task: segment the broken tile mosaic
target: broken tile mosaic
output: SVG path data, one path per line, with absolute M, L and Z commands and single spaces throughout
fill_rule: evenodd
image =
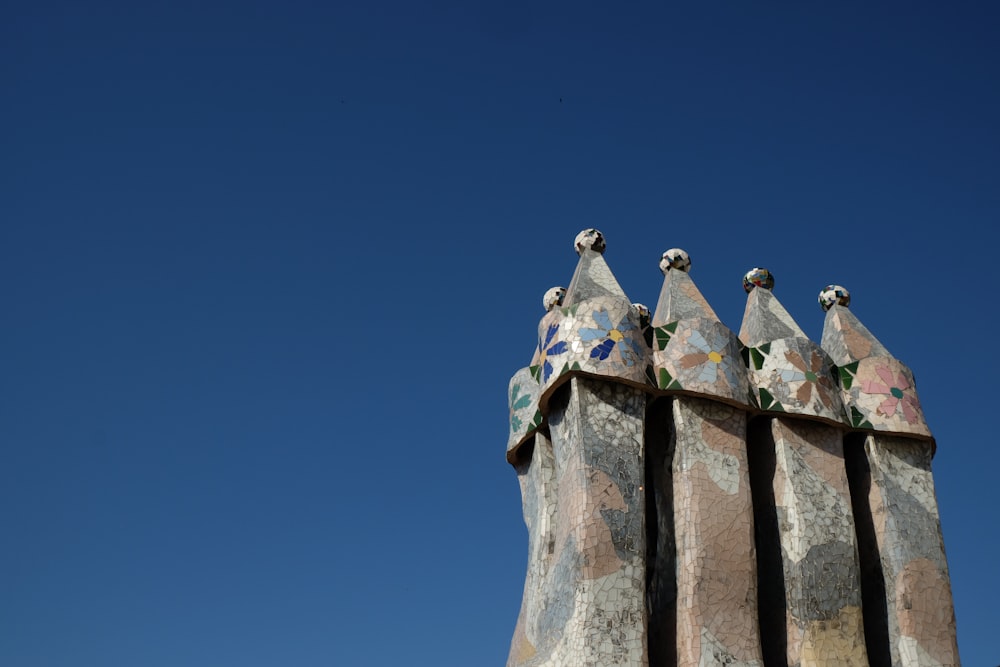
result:
M 774 276 L 766 269 L 754 269 L 743 279 L 748 298 L 738 337 L 721 322 L 689 276 L 690 256 L 676 247 L 662 255 L 663 286 L 654 312 L 630 302 L 605 261 L 606 242 L 599 230 L 587 229 L 573 241 L 580 260 L 568 288 L 547 291 L 530 364 L 516 373 L 508 385 L 509 429 L 507 459 L 516 469 L 528 538 L 528 568 L 507 667 L 568 667 L 618 665 L 645 667 L 729 665 L 755 667 L 775 662 L 792 667 L 867 666 L 872 652 L 905 667 L 958 665 L 954 614 L 930 466 L 935 443 L 926 425 L 912 374 L 850 313 L 847 289 L 831 284 L 819 293 L 826 315 L 821 345 L 810 340 L 772 292 Z M 861 572 L 881 572 L 881 602 L 864 607 Z

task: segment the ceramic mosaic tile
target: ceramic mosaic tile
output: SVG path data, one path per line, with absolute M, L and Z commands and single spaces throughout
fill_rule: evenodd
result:
M 645 327 L 648 326 L 651 318 L 651 313 L 648 308 L 648 307 L 641 303 L 633 303 L 632 306 L 638 315 L 641 326 Z
M 539 341 L 537 363 L 537 376 L 543 395 L 543 406 L 551 392 L 573 372 L 615 378 L 621 381 L 643 386 L 649 383 L 649 353 L 643 334 L 639 314 L 626 299 L 611 297 L 595 297 L 582 302 L 556 309 L 543 318 L 539 328 Z
M 705 319 L 718 322 L 719 319 L 691 278 L 686 270 L 672 269 L 670 263 L 663 260 L 660 265 L 664 278 L 652 322 L 653 326 L 663 326 L 672 322 L 687 319 Z M 663 254 L 682 252 L 678 248 Z
M 666 250 L 662 255 L 659 265 L 662 273 L 666 274 L 670 270 L 685 272 L 689 271 L 691 266 L 691 260 L 687 252 L 682 249 L 676 248 Z
M 839 369 L 844 399 L 850 411 L 852 427 L 927 437 L 931 435 L 926 423 L 916 390 L 912 372 L 899 361 L 891 357 L 873 357 L 849 364 Z
M 742 357 L 742 348 L 734 333 L 719 321 L 685 320 L 653 329 L 653 359 L 654 375 L 659 389 L 681 391 L 716 397 L 720 400 L 751 406 L 747 370 Z
M 869 503 L 881 562 L 888 615 L 889 649 L 893 664 L 906 667 L 948 665 L 959 666 L 954 611 L 930 465 L 934 444 L 924 419 L 910 369 L 894 358 L 844 304 L 834 304 L 827 309 L 822 343 L 838 361 L 844 399 L 855 427 L 873 431 L 864 442 L 870 477 Z
M 648 346 L 646 342 L 642 310 L 632 305 L 608 267 L 601 253 L 592 248 L 600 247 L 602 253 L 606 243 L 598 230 L 585 230 L 577 237 L 576 246 L 580 256 L 573 278 L 562 300 L 562 306 L 551 310 L 539 324 L 539 344 L 532 365 L 537 367 L 536 376 L 542 388 L 540 403 L 544 412 L 549 395 L 572 373 L 609 377 L 638 386 L 649 385 L 651 375 Z
M 625 298 L 625 294 L 601 254 L 592 250 L 585 249 L 581 254 L 576 271 L 570 283 L 562 304 L 567 306 L 592 298 L 606 296 Z
M 834 305 L 828 309 L 824 324 L 823 345 L 838 362 L 843 401 L 849 413 L 850 424 L 856 428 L 910 435 L 927 438 L 931 436 L 916 391 L 914 378 L 910 369 L 894 358 L 846 306 Z
M 746 413 L 739 408 L 704 399 L 683 396 L 673 399 L 673 413 L 676 441 L 673 463 L 674 516 L 676 541 L 677 613 L 677 652 L 679 665 L 726 665 L 754 667 L 762 664 L 757 615 L 754 528 L 746 452 Z
M 526 666 L 624 665 L 646 667 L 645 604 L 645 557 L 643 436 L 646 399 L 643 393 L 628 386 L 574 377 L 552 402 L 549 418 L 554 456 L 555 498 L 556 513 L 543 561 L 534 574 L 533 606 L 526 598 L 507 665 Z M 540 533 L 537 525 L 528 529 Z
M 539 408 L 538 403 L 540 388 L 531 367 L 527 367 L 518 371 L 511 379 L 508 390 L 509 408 L 509 435 L 507 447 L 508 462 L 515 463 L 517 459 L 517 448 L 531 437 L 542 422 L 542 414 Z
M 543 296 L 543 306 L 546 311 L 550 311 L 557 307 L 562 306 L 567 290 L 565 287 L 556 286 L 549 289 Z
M 931 472 L 931 442 L 873 434 L 866 437 L 865 448 L 871 472 L 870 501 L 885 582 L 889 620 L 890 649 L 893 666 L 914 667 L 959 666 L 955 617 L 947 566 Z
M 582 255 L 585 250 L 590 250 L 600 253 L 604 253 L 606 246 L 606 242 L 604 236 L 599 230 L 591 228 L 581 231 L 576 237 L 574 241 L 574 247 L 578 255 Z
M 836 381 L 835 369 L 829 356 L 806 336 L 780 303 L 767 289 L 753 288 L 749 294 L 740 335 L 740 339 L 748 346 L 746 353 L 752 395 L 760 409 L 770 412 L 781 412 L 813 417 L 836 423 L 846 423 L 846 415 Z
M 827 356 L 818 346 L 807 339 L 791 338 L 776 340 L 748 350 L 751 386 L 760 408 L 765 411 L 791 413 L 821 418 L 833 422 L 845 422 L 845 415 L 840 393 L 835 382 L 835 369 Z
M 747 369 L 742 356 L 742 346 L 732 331 L 723 325 L 686 272 L 673 268 L 665 259 L 660 268 L 666 267 L 664 280 L 657 307 L 652 320 L 652 347 L 653 375 L 659 390 L 681 391 L 716 397 L 720 400 L 746 406 L 751 405 Z M 688 267 L 691 261 L 681 249 L 674 249 L 663 254 L 673 257 L 682 253 Z
M 756 288 L 762 288 L 768 290 L 774 289 L 774 277 L 769 270 L 762 268 L 752 268 L 745 275 L 743 281 L 744 290 L 749 293 Z
M 869 331 L 846 306 L 835 304 L 826 309 L 821 345 L 838 366 L 844 366 L 856 361 L 871 357 L 888 357 L 892 356 L 882 343 Z
M 759 268 L 746 275 L 747 304 L 738 338 L 723 325 L 687 273 L 692 261 L 682 249 L 668 249 L 659 262 L 665 277 L 655 312 L 628 300 L 604 259 L 604 235 L 590 228 L 573 242 L 580 257 L 569 287 L 548 290 L 532 364 L 516 373 L 508 388 L 509 423 L 508 460 L 517 470 L 529 540 L 528 572 L 507 666 L 512 667 L 656 667 L 761 666 L 765 657 L 795 667 L 866 667 L 868 660 L 861 606 L 861 569 L 842 439 L 850 431 L 868 431 L 864 459 L 851 458 L 856 503 L 867 494 L 870 507 L 862 506 L 864 572 L 884 571 L 887 614 L 869 619 L 891 645 L 878 650 L 902 667 L 958 665 L 953 610 L 930 470 L 933 446 L 910 374 L 847 309 L 850 296 L 840 285 L 826 286 L 818 299 L 827 313 L 821 348 L 811 341 L 772 293 L 773 275 Z M 870 487 L 860 466 L 866 459 L 870 470 Z M 780 597 L 777 613 L 766 607 Z
M 817 300 L 825 312 L 835 305 L 849 306 L 850 302 L 850 294 L 847 289 L 839 285 L 833 284 L 825 286 L 820 292 Z
M 862 623 L 860 576 L 852 507 L 844 462 L 841 431 L 823 423 L 775 416 L 771 421 L 776 457 L 773 487 L 780 532 L 788 621 L 787 658 L 789 666 L 867 667 L 867 654 Z
M 516 466 L 521 493 L 523 513 L 529 536 L 528 552 L 528 565 L 521 608 L 516 625 L 508 665 L 540 664 L 552 650 L 558 635 L 548 631 L 544 610 L 550 607 L 562 593 L 557 582 L 552 579 L 552 569 L 555 519 L 557 506 L 556 499 L 555 465 L 552 444 L 545 433 L 535 435 L 531 458 L 520 462 Z
M 749 292 L 740 330 L 738 337 L 746 347 L 755 347 L 771 341 L 786 338 L 808 338 L 799 326 L 781 304 L 768 289 L 756 287 Z

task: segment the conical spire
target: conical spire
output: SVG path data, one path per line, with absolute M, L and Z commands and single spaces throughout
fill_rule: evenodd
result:
M 507 460 L 516 466 L 520 461 L 520 449 L 523 444 L 530 441 L 538 427 L 543 423 L 543 417 L 539 407 L 540 388 L 539 383 L 542 350 L 537 345 L 530 365 L 519 370 L 511 379 L 508 390 L 510 428 L 507 449 Z M 548 314 L 561 305 L 567 288 L 556 286 L 546 291 L 542 299 L 543 306 Z
M 652 321 L 652 326 L 661 326 L 681 320 L 699 318 L 718 320 L 717 316 L 688 274 L 690 266 L 690 258 L 684 250 L 674 248 L 664 252 L 660 262 L 660 268 L 664 275 L 664 280 Z
M 574 246 L 580 257 L 574 276 L 558 308 L 554 307 L 540 322 L 538 354 L 533 362 L 541 387 L 539 403 L 544 414 L 547 410 L 547 401 L 553 390 L 576 373 L 611 379 L 645 388 L 650 382 L 647 374 L 649 350 L 645 338 L 640 311 L 632 305 L 603 259 L 605 244 L 603 235 L 597 229 L 587 229 L 577 235 Z M 558 301 L 554 293 L 545 297 L 546 307 Z
M 660 389 L 714 397 L 722 401 L 742 406 L 749 405 L 747 370 L 742 360 L 740 345 L 734 333 L 723 325 L 687 273 L 691 263 L 688 254 L 683 250 L 675 248 L 664 252 L 659 266 L 665 276 L 652 326 L 653 372 L 656 385 Z
M 845 416 L 839 390 L 834 383 L 833 364 L 829 356 L 809 338 L 770 291 L 775 283 L 773 277 L 767 269 L 754 268 L 745 275 L 743 285 L 749 296 L 739 337 L 748 348 L 748 360 L 751 383 L 761 409 L 774 412 L 785 412 L 819 418 L 829 422 L 843 423 Z
M 820 305 L 827 311 L 822 338 L 822 347 L 838 366 L 844 404 L 848 408 L 851 426 L 859 428 L 930 438 L 931 434 L 926 424 L 916 389 L 912 371 L 892 355 L 848 309 L 851 294 L 840 285 L 828 285 L 819 295 Z
M 809 338 L 771 292 L 774 283 L 772 274 L 765 269 L 754 268 L 744 276 L 744 288 L 748 293 L 748 298 L 739 335 L 739 339 L 749 347 L 758 347 L 771 341 L 788 338 Z
M 848 308 L 850 301 L 850 294 L 846 289 L 838 285 L 827 285 L 819 296 L 820 305 L 826 312 L 821 345 L 839 367 L 873 356 L 891 356 L 888 351 Z
M 573 244 L 580 258 L 570 285 L 563 301 L 563 306 L 570 306 L 585 300 L 600 297 L 628 298 L 627 297 L 602 256 L 605 249 L 605 240 L 600 231 L 595 229 L 587 229 L 578 234 Z

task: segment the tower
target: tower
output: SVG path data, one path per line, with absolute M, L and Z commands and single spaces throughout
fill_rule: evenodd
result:
M 528 571 L 507 667 L 674 666 L 958 665 L 954 615 L 930 469 L 934 442 L 924 422 L 911 373 L 850 312 L 845 288 L 830 285 L 819 294 L 826 317 L 821 345 L 809 340 L 772 292 L 773 279 L 766 269 L 754 269 L 746 275 L 747 304 L 739 336 L 722 324 L 689 275 L 690 259 L 682 249 L 667 250 L 660 264 L 665 279 L 654 312 L 630 302 L 605 261 L 603 234 L 590 228 L 576 236 L 577 267 L 568 287 L 546 291 L 535 357 L 510 380 L 507 458 L 517 472 L 528 535 Z

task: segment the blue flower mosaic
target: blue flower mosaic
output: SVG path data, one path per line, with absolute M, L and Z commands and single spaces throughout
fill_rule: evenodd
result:
M 553 356 L 565 353 L 568 349 L 568 344 L 564 341 L 559 341 L 553 344 L 552 341 L 559 329 L 559 324 L 553 324 L 548 327 L 544 342 L 540 341 L 539 349 L 540 351 L 538 362 L 542 369 L 543 378 L 543 382 L 547 382 L 554 370 L 552 365 L 548 359 L 549 356 Z
M 606 360 L 617 347 L 622 362 L 627 366 L 632 366 L 641 358 L 642 353 L 636 341 L 624 333 L 634 331 L 638 328 L 628 320 L 627 313 L 617 325 L 613 325 L 607 310 L 593 311 L 593 317 L 599 328 L 580 328 L 580 334 L 582 341 L 591 341 L 602 339 L 590 352 L 590 359 Z

